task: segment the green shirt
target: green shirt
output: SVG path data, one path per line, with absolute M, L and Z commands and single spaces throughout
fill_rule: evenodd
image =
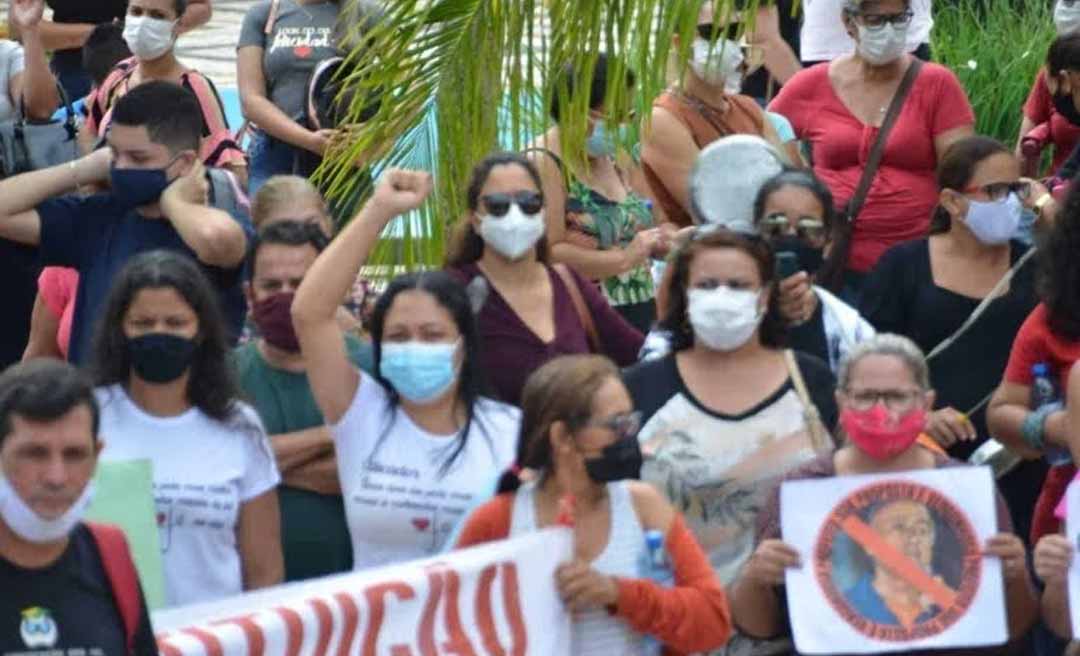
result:
M 286 581 L 297 581 L 352 570 L 351 544 L 341 496 L 321 494 L 283 485 L 278 488 Z M 324 419 L 314 399 L 306 374 L 287 371 L 270 366 L 259 352 L 256 341 L 235 348 L 231 355 L 240 386 L 247 400 L 256 409 L 264 424 L 267 434 L 271 436 L 299 431 L 323 425 Z M 366 372 L 372 372 L 373 358 L 371 345 L 350 335 L 344 338 L 351 361 Z

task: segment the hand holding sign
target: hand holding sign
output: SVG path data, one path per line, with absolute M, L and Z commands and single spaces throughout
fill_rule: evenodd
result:
M 801 558 L 796 550 L 779 540 L 765 540 L 758 547 L 748 562 L 744 574 L 747 579 L 762 586 L 773 587 L 783 585 L 787 569 L 801 567 Z
M 1070 567 L 1074 557 L 1074 550 L 1067 536 L 1054 534 L 1045 536 L 1038 541 L 1034 553 L 1034 567 L 1036 575 L 1047 585 L 1064 583 L 1068 576 Z
M 559 566 L 556 571 L 556 580 L 560 596 L 570 612 L 574 612 L 611 607 L 618 602 L 618 587 L 614 578 L 598 572 L 580 559 Z

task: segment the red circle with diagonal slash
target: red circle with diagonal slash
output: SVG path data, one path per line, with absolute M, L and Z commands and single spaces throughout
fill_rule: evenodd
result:
M 978 538 L 965 513 L 948 498 L 932 488 L 906 479 L 874 483 L 854 491 L 841 501 L 827 517 L 814 549 L 813 564 L 816 579 L 830 605 L 854 629 L 867 637 L 887 642 L 907 642 L 940 634 L 966 614 L 979 587 L 982 569 L 982 556 Z M 909 627 L 879 623 L 867 618 L 849 603 L 844 594 L 836 585 L 833 574 L 832 553 L 837 534 L 845 533 L 852 542 L 866 549 L 860 539 L 876 545 L 876 534 L 861 520 L 861 513 L 871 505 L 904 500 L 917 502 L 928 508 L 938 530 L 944 529 L 952 532 L 960 549 L 954 559 L 961 563 L 960 586 L 954 591 L 939 582 L 926 580 L 912 572 L 913 579 L 904 578 L 937 599 L 948 602 L 936 604 L 941 610 L 932 617 Z

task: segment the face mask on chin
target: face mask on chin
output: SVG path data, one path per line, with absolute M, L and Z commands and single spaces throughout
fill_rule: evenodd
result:
M 56 518 L 48 519 L 37 514 L 18 494 L 4 475 L 0 473 L 0 518 L 20 539 L 37 544 L 45 544 L 57 542 L 67 537 L 83 517 L 93 497 L 93 483 L 88 483 L 81 494 L 69 508 Z

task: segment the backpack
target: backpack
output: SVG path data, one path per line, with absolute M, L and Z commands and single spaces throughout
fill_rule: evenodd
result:
M 250 202 L 246 194 L 241 188 L 238 180 L 231 171 L 221 168 L 206 168 L 210 184 L 210 196 L 208 200 L 208 205 L 226 212 L 235 218 L 250 216 Z
M 208 108 L 216 107 L 223 118 L 227 115 L 218 91 L 210 78 L 195 71 L 189 71 L 181 77 L 181 86 L 191 92 L 199 104 L 203 120 L 202 135 L 204 140 L 213 138 L 211 154 L 203 160 L 207 166 L 215 166 L 225 150 L 241 150 L 237 142 L 227 131 L 219 135 L 212 135 L 204 117 L 208 114 Z M 101 102 L 91 102 L 89 109 L 89 117 L 98 128 L 110 117 L 123 83 L 128 80 L 137 68 L 137 59 L 132 57 L 118 63 L 109 75 L 102 83 L 95 97 L 100 98 Z M 105 142 L 103 136 L 99 141 L 99 145 Z
M 125 636 L 125 642 L 128 654 L 135 654 L 135 636 L 142 617 L 141 591 L 138 576 L 126 538 L 122 530 L 115 526 L 90 522 L 84 524 L 89 530 L 97 547 L 113 596 L 114 601 L 122 619 Z

